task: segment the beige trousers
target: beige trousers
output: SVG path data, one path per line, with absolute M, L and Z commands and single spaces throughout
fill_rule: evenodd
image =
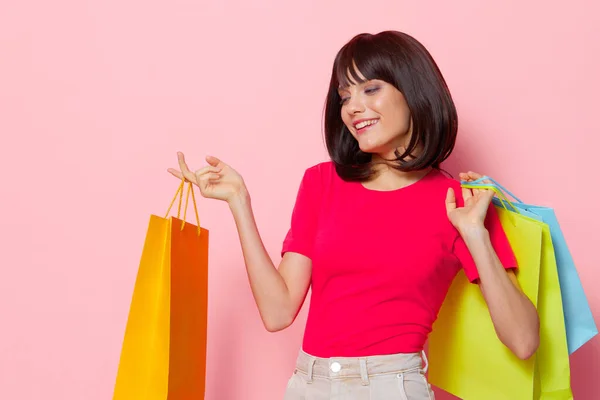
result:
M 284 400 L 434 400 L 434 394 L 426 379 L 425 374 L 427 370 L 427 360 L 423 352 L 423 360 L 419 353 L 400 354 L 354 358 L 319 358 L 300 351 L 294 372 L 288 383 L 285 393 Z

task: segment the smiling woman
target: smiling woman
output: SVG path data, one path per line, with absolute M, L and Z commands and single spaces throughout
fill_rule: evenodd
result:
M 438 67 L 426 48 L 412 37 L 401 32 L 387 33 L 376 35 L 362 34 L 355 37 L 341 49 L 335 60 L 328 92 L 325 115 L 326 144 L 338 174 L 346 179 L 361 181 L 373 175 L 373 161 L 383 161 L 378 155 L 383 148 L 392 150 L 383 153 L 383 159 L 397 161 L 389 165 L 401 171 L 416 171 L 428 166 L 437 167 L 452 153 L 457 133 L 457 114 L 450 92 Z M 356 125 L 370 120 L 380 125 L 370 128 Z M 381 132 L 393 132 L 392 136 L 382 136 Z M 373 134 L 361 135 L 369 132 Z
M 314 399 L 380 400 L 395 399 L 426 400 L 434 397 L 426 378 L 427 362 L 423 349 L 452 281 L 462 267 L 471 282 L 479 284 L 500 340 L 520 358 L 529 358 L 537 349 L 539 324 L 535 308 L 519 288 L 512 270 L 518 265 L 491 201 L 494 192 L 486 190 L 462 190 L 459 182 L 444 175 L 439 166 L 453 151 L 457 130 L 456 111 L 448 89 L 430 54 L 416 40 L 401 32 L 383 32 L 376 35 L 360 34 L 342 48 L 335 60 L 326 104 L 325 139 L 332 161 L 307 168 L 299 188 L 289 230 L 283 242 L 281 263 L 276 267 L 262 243 L 252 210 L 249 192 L 239 172 L 213 156 L 206 158 L 209 165 L 192 173 L 179 153 L 180 170 L 169 171 L 198 185 L 203 196 L 227 201 L 234 217 L 254 298 L 266 329 L 273 332 L 288 328 L 294 321 L 310 288 L 312 293 L 303 343 L 285 394 L 285 400 Z M 479 173 L 460 174 L 466 181 L 480 178 Z

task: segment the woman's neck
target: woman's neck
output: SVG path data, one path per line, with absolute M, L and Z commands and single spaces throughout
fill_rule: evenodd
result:
M 374 178 L 366 182 L 363 182 L 363 186 L 368 189 L 382 191 L 388 191 L 400 189 L 415 183 L 428 174 L 432 169 L 431 167 L 417 171 L 405 172 L 397 170 L 388 164 L 383 163 L 381 164 L 375 164 L 374 169 L 376 172 Z

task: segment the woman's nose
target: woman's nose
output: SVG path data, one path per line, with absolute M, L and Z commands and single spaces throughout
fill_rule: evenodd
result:
M 359 97 L 353 97 L 348 100 L 346 109 L 349 114 L 357 114 L 363 112 L 365 109 L 364 104 Z

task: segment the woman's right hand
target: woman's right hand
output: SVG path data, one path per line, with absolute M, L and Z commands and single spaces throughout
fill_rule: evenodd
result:
M 203 197 L 221 200 L 231 203 L 234 200 L 247 195 L 247 191 L 243 179 L 240 174 L 228 165 L 216 158 L 211 156 L 206 156 L 206 161 L 209 165 L 194 172 L 191 172 L 186 163 L 183 153 L 179 152 L 177 153 L 180 170 L 169 168 L 168 171 L 180 180 L 185 178 L 185 180 L 198 186 Z

